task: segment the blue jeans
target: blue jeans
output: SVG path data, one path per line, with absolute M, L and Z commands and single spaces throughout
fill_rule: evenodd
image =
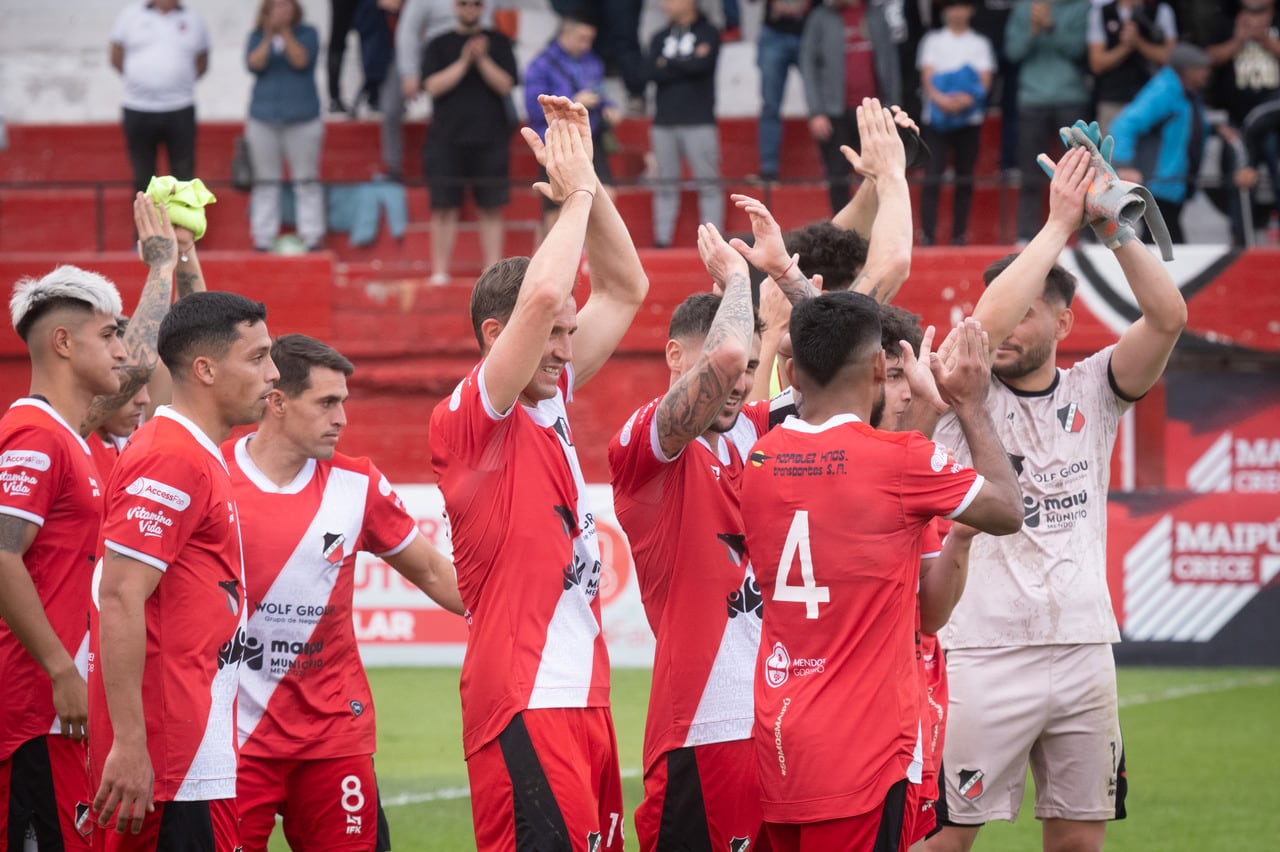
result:
M 779 160 L 783 129 L 780 117 L 781 105 L 790 66 L 798 66 L 801 36 L 777 32 L 767 27 L 762 27 L 757 46 L 757 63 L 761 77 L 762 106 L 758 127 L 759 170 L 761 174 L 777 175 L 779 170 Z

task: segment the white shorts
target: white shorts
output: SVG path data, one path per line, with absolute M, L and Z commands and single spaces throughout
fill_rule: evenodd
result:
M 1123 746 L 1119 724 L 1114 659 L 1111 645 L 1099 644 L 950 650 L 946 655 L 950 694 L 943 766 L 948 824 L 963 826 L 979 825 L 992 820 L 1014 820 L 1022 802 L 1028 762 L 1035 782 L 1035 817 L 1089 821 L 1123 819 L 1126 785 Z

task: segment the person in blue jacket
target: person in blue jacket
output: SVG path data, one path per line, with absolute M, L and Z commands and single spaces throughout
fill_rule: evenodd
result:
M 1186 242 L 1180 221 L 1181 209 L 1193 193 L 1210 127 L 1206 118 L 1202 94 L 1209 81 L 1212 68 L 1209 55 L 1201 48 L 1180 42 L 1171 50 L 1169 64 L 1147 82 L 1132 101 L 1114 120 L 1111 129 L 1115 144 L 1112 161 L 1121 179 L 1145 184 L 1157 202 L 1174 244 Z

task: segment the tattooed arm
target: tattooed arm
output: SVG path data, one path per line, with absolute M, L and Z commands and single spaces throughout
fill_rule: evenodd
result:
M 743 257 L 726 243 L 713 225 L 706 224 L 699 227 L 698 247 L 706 267 L 723 291 L 721 303 L 692 366 L 670 388 L 659 405 L 656 417 L 660 448 L 667 458 L 674 458 L 691 442 L 708 429 L 736 388 L 745 396 L 746 388 L 737 388 L 743 376 L 753 369 L 750 360 L 755 323 L 747 265 Z M 667 345 L 679 344 L 685 357 L 692 356 L 683 349 L 697 341 L 674 341 Z
M 172 297 L 174 271 L 178 262 L 176 237 L 163 205 L 158 215 L 151 198 L 143 193 L 137 193 L 134 204 L 135 223 L 139 234 L 139 254 L 150 270 L 136 309 L 128 324 L 123 342 L 127 355 L 119 391 L 113 394 L 95 397 L 80 427 L 80 435 L 86 436 L 96 429 L 117 409 L 132 399 L 149 380 L 159 361 L 156 349 L 159 324 L 168 310 Z
M 174 229 L 178 247 L 178 261 L 175 274 L 176 286 L 176 298 L 180 299 L 195 292 L 202 292 L 207 289 L 198 257 L 196 251 L 195 240 L 192 232 L 176 225 Z
M 87 686 L 76 668 L 72 658 L 51 626 L 23 558 L 40 528 L 27 519 L 0 513 L 0 617 L 27 651 L 45 671 L 52 681 L 55 710 L 61 722 L 63 734 L 77 740 L 84 740 L 87 715 Z

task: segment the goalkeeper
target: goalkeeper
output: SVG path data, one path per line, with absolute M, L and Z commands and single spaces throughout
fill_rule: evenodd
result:
M 1043 822 L 1044 849 L 1102 850 L 1107 820 L 1124 818 L 1126 781 L 1111 644 L 1120 638 L 1106 583 L 1106 505 L 1110 460 L 1121 416 L 1158 381 L 1186 321 L 1186 304 L 1160 260 L 1133 237 L 1133 221 L 1147 213 L 1149 226 L 1160 229 L 1143 188 L 1119 182 L 1103 155 L 1111 147 L 1092 127 L 1079 124 L 1063 131 L 1069 150 L 1056 165 L 1041 158 L 1052 174 L 1049 220 L 1022 252 L 994 263 L 983 275 L 988 287 L 974 310 L 993 347 L 991 391 L 987 401 L 1001 441 L 1010 454 L 1024 495 L 1024 529 L 1009 537 L 977 536 L 972 545 L 968 587 L 939 639 L 947 649 L 951 704 L 944 758 L 945 788 L 938 806 L 942 830 L 924 845 L 929 850 L 970 850 L 984 822 L 1016 819 L 1030 762 L 1035 782 L 1035 816 Z M 1116 343 L 1062 370 L 1056 366 L 1058 344 L 1071 332 L 1075 278 L 1055 262 L 1069 239 L 1086 222 L 1112 250 L 1141 313 Z M 956 448 L 960 463 L 971 463 L 956 419 L 946 413 L 934 433 L 935 441 Z

